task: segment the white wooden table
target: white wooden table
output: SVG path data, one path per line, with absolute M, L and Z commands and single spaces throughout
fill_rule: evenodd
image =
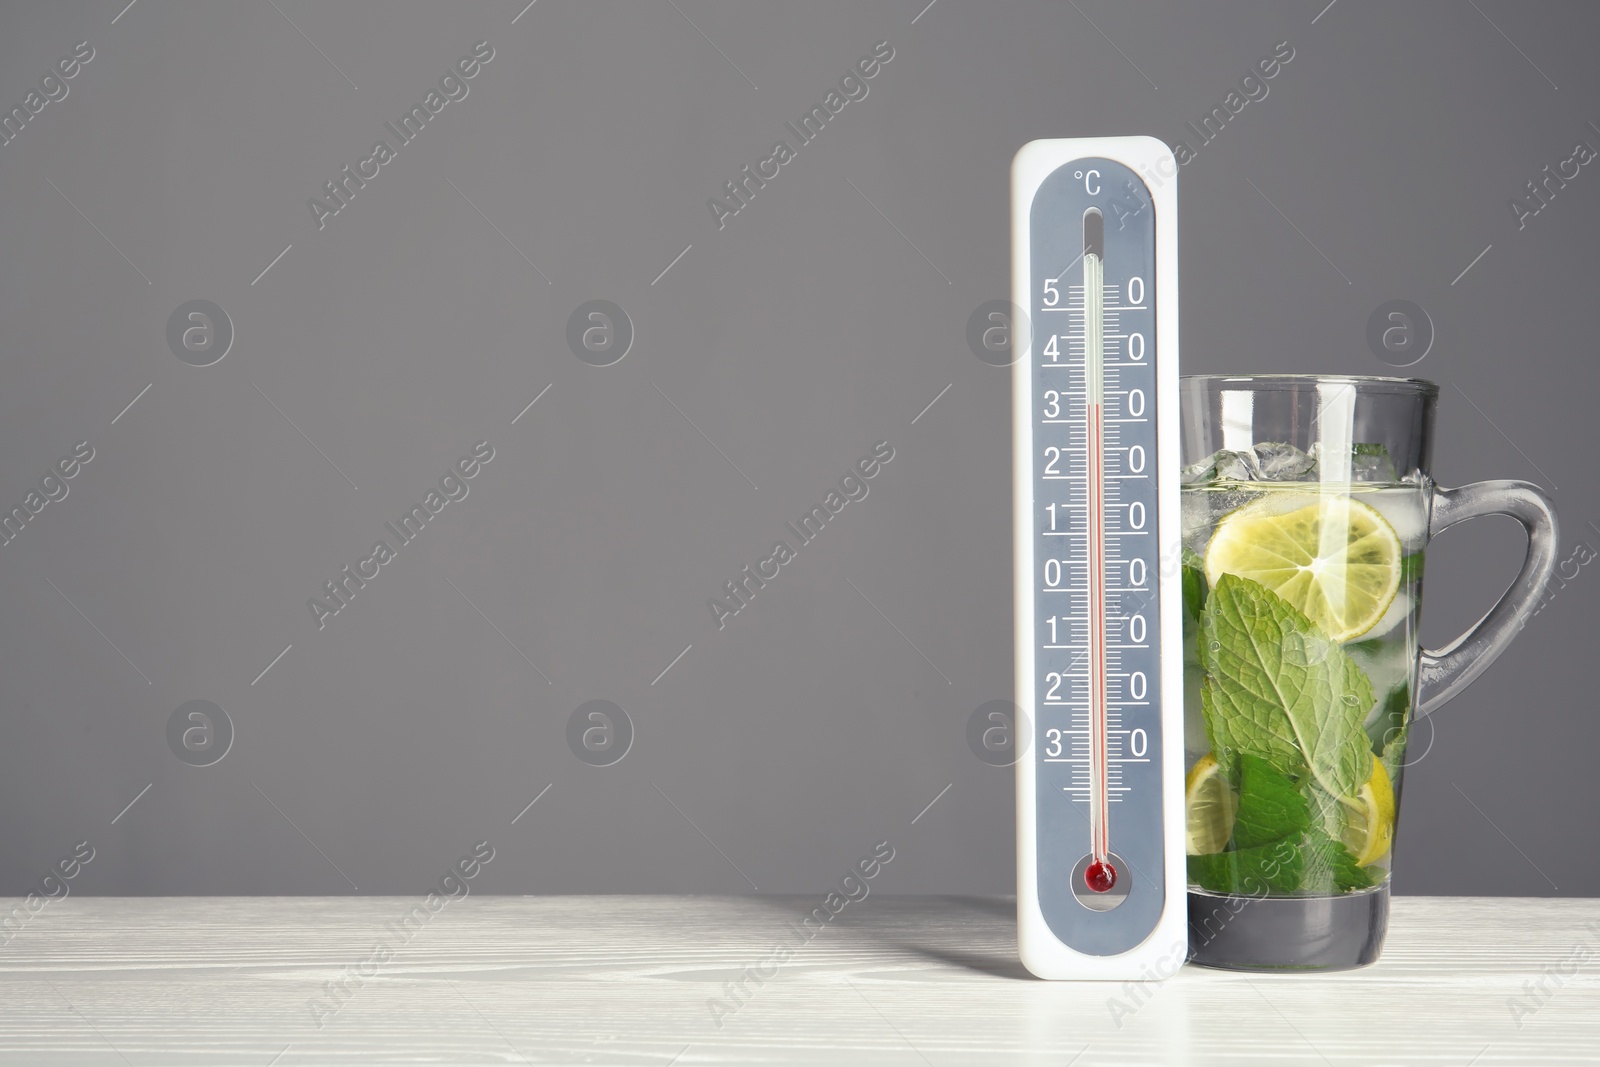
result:
M 1242 975 L 1186 967 L 1166 983 L 1140 988 L 1033 981 L 1016 962 L 1012 902 L 996 899 L 871 896 L 842 914 L 787 961 L 774 965 L 774 946 L 794 941 L 787 929 L 821 900 L 793 897 L 467 897 L 409 928 L 394 926 L 420 898 L 68 898 L 48 904 L 0 948 L 0 1064 L 75 1065 L 544 1064 L 1048 1064 L 1054 1067 L 1145 1064 L 1600 1065 L 1600 901 L 1399 897 L 1384 958 L 1368 970 L 1321 976 Z M 737 1004 L 726 987 L 748 967 L 770 975 Z M 712 1007 L 720 999 L 732 1011 L 716 1021 Z

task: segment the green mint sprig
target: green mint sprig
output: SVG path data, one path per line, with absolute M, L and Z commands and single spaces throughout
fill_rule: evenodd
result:
M 1241 755 L 1257 756 L 1291 779 L 1308 773 L 1324 790 L 1337 797 L 1353 797 L 1371 775 L 1374 755 L 1362 722 L 1374 702 L 1371 683 L 1361 668 L 1296 608 L 1258 582 L 1224 573 L 1208 594 L 1200 619 L 1197 652 L 1206 676 L 1202 688 L 1202 712 L 1213 751 L 1229 780 L 1237 780 Z
M 1325 812 L 1315 811 L 1306 789 L 1319 793 L 1314 784 L 1306 786 L 1283 773 L 1265 758 L 1243 753 L 1239 759 L 1239 802 L 1229 848 L 1221 853 L 1188 856 L 1189 880 L 1209 891 L 1243 895 L 1287 894 L 1326 891 L 1330 886 L 1338 893 L 1375 884 L 1327 824 Z

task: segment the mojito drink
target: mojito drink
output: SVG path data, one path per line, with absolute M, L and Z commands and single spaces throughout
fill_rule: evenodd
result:
M 1186 834 L 1191 888 L 1242 897 L 1329 896 L 1372 890 L 1388 880 L 1412 700 L 1430 484 L 1396 477 L 1382 446 L 1357 444 L 1328 471 L 1324 456 L 1266 442 L 1244 452 L 1222 451 L 1182 472 L 1185 666 Z

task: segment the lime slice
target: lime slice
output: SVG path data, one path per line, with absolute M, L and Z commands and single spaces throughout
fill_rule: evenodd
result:
M 1187 774 L 1185 796 L 1187 818 L 1186 831 L 1187 854 L 1192 855 L 1218 854 L 1225 848 L 1231 836 L 1238 803 L 1214 756 L 1208 753 L 1197 761 Z
M 1345 496 L 1330 496 L 1286 513 L 1265 500 L 1229 512 L 1219 523 L 1208 544 L 1204 561 L 1207 580 L 1213 588 L 1224 572 L 1256 581 L 1293 605 L 1334 642 L 1346 642 L 1371 630 L 1382 618 L 1394 600 L 1400 584 L 1403 549 L 1391 524 L 1374 508 Z
M 1389 853 L 1393 842 L 1395 819 L 1395 799 L 1390 778 L 1381 761 L 1374 759 L 1372 775 L 1358 792 L 1354 800 L 1341 800 L 1346 809 L 1346 825 L 1341 837 L 1359 866 L 1367 866 L 1380 860 Z

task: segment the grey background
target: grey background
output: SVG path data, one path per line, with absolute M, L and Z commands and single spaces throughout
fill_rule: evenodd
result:
M 1600 145 L 1599 13 L 1580 3 L 988 3 L 960 0 L 785 4 L 714 0 L 439 4 L 102 1 L 5 5 L 0 20 L 0 104 L 10 109 L 80 39 L 97 55 L 0 155 L 0 494 L 7 509 L 81 439 L 97 456 L 1 555 L 0 892 L 23 893 L 80 839 L 97 850 L 72 889 L 105 894 L 421 892 L 482 837 L 498 851 L 473 888 L 490 892 L 821 890 L 882 838 L 898 850 L 878 887 L 891 892 L 1010 892 L 1014 883 L 1011 774 L 974 758 L 963 738 L 971 709 L 1012 691 L 1008 371 L 981 364 L 963 339 L 969 312 L 1007 290 L 1009 158 L 1029 138 L 1139 132 L 1177 139 L 1283 39 L 1296 56 L 1180 175 L 1184 365 L 1190 371 L 1388 372 L 1363 339 L 1371 310 L 1396 297 L 1427 308 L 1438 336 L 1417 372 L 1442 383 L 1437 478 L 1529 477 L 1555 491 L 1564 547 L 1598 544 L 1593 316 L 1600 181 L 1589 166 L 1519 233 L 1506 201 L 1581 138 Z M 1600 577 L 1582 567 L 1488 674 L 1438 715 L 1433 747 L 1408 776 L 1396 884 L 1410 893 L 1600 893 L 1593 669 Z M 1439 645 L 1479 616 L 1517 569 L 1523 539 L 1510 520 L 1479 520 L 1430 550 L 1424 638 Z M 720 633 L 704 603 L 882 438 L 897 452 L 870 488 Z M 305 604 L 481 438 L 498 451 L 471 488 L 319 633 Z M 482 38 L 496 54 L 470 87 L 319 233 L 305 205 Z M 705 204 L 882 39 L 896 52 L 870 87 L 719 233 Z M 166 318 L 181 302 L 204 298 L 229 312 L 237 338 L 221 363 L 196 369 L 166 347 Z M 613 767 L 586 766 L 566 747 L 567 716 L 590 699 L 614 700 L 633 718 L 633 749 Z M 625 307 L 637 336 L 621 363 L 596 369 L 566 349 L 567 316 L 592 298 Z M 222 762 L 194 768 L 167 748 L 167 717 L 192 698 L 226 708 L 236 737 Z

